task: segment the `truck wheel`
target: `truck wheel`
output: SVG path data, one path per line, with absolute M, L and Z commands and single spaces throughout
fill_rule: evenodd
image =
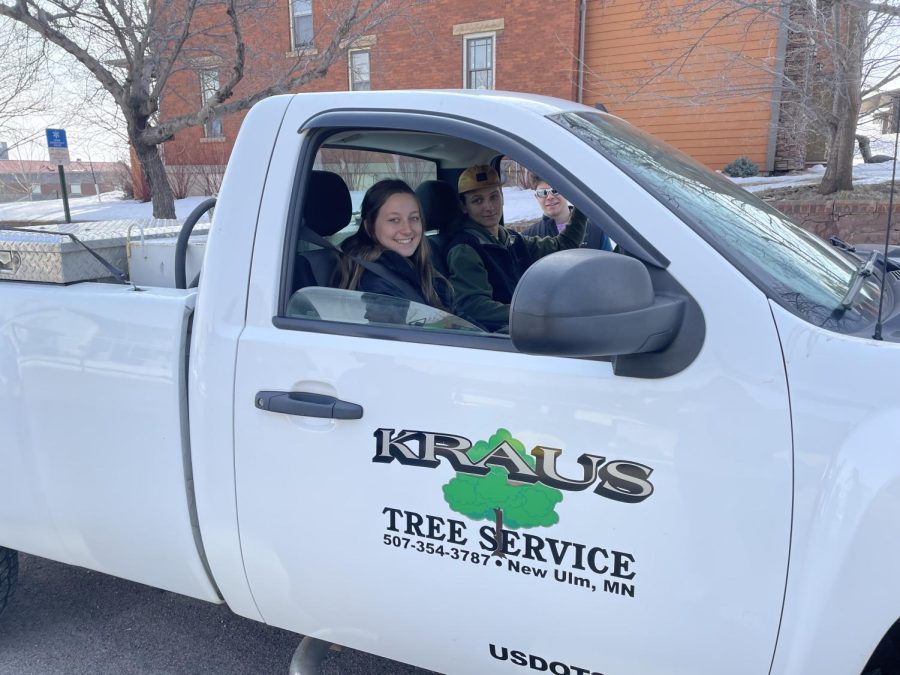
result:
M 18 553 L 10 549 L 0 547 L 0 611 L 1 613 L 12 596 L 18 573 Z

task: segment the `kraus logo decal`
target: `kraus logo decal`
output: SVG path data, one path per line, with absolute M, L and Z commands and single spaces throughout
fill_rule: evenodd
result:
M 506 471 L 510 483 L 536 484 L 567 491 L 583 491 L 595 485 L 594 493 L 613 500 L 630 503 L 642 502 L 652 494 L 653 486 L 648 479 L 653 469 L 640 463 L 618 460 L 608 461 L 605 457 L 584 453 L 576 460 L 583 470 L 583 477 L 572 479 L 562 477 L 557 471 L 557 459 L 563 450 L 541 446 L 534 447 L 529 456 L 520 442 L 514 439 L 506 429 L 499 429 L 487 442 L 481 441 L 476 444 L 461 436 L 423 431 L 407 430 L 396 432 L 392 429 L 382 428 L 373 433 L 376 439 L 376 452 L 372 462 L 387 463 L 397 460 L 400 464 L 433 468 L 440 466 L 441 458 L 445 458 L 460 475 L 487 476 L 495 467 Z
M 444 499 L 451 510 L 471 520 L 490 522 L 478 530 L 478 549 L 466 548 L 471 538 L 465 521 L 388 506 L 382 512 L 388 520 L 383 544 L 486 567 L 492 558 L 496 566 L 535 579 L 553 580 L 594 592 L 599 588 L 608 593 L 634 597 L 634 576 L 634 557 L 631 553 L 518 531 L 556 525 L 560 520 L 555 508 L 563 499 L 564 493 L 591 490 L 597 495 L 623 503 L 639 503 L 653 494 L 650 466 L 583 453 L 576 462 L 582 467 L 582 477 L 566 479 L 556 468 L 561 449 L 537 446 L 527 453 L 523 444 L 506 429 L 499 429 L 487 440 L 474 443 L 462 436 L 424 431 L 381 428 L 375 431 L 376 453 L 372 462 L 436 468 L 445 460 L 457 473 L 442 488 Z

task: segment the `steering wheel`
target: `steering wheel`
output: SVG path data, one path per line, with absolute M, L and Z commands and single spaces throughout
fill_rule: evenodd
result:
M 182 289 L 197 287 L 199 281 L 199 272 L 188 287 L 186 276 L 186 259 L 188 242 L 194 228 L 200 217 L 215 206 L 217 199 L 213 197 L 201 202 L 190 214 L 184 222 L 178 236 L 175 249 L 175 260 L 174 264 L 175 278 L 175 288 Z

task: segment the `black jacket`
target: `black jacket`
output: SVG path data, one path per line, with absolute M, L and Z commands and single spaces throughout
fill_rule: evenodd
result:
M 586 220 L 580 215 L 561 233 L 556 233 L 551 237 L 531 237 L 519 235 L 500 226 L 496 238 L 470 218 L 465 219 L 460 230 L 444 245 L 450 284 L 453 288 L 457 313 L 491 331 L 502 330 L 509 322 L 510 303 L 517 283 L 527 268 L 536 260 L 557 251 L 577 247 L 583 239 Z
M 478 252 L 485 269 L 492 292 L 492 300 L 506 304 L 510 303 L 518 281 L 531 264 L 532 259 L 524 239 L 515 233 L 505 231 L 506 236 L 502 242 L 494 241 L 480 230 L 470 227 L 458 231 L 448 246 L 448 250 L 460 244 L 466 244 Z
M 388 279 L 378 275 L 368 269 L 364 270 L 359 282 L 357 291 L 375 293 L 403 299 L 429 305 L 421 290 L 418 273 L 410 259 L 404 257 L 393 251 L 385 250 L 375 262 L 407 283 L 402 287 L 393 283 Z M 438 276 L 434 282 L 434 288 L 446 311 L 453 312 L 452 293 L 449 284 Z
M 612 245 L 610 239 L 607 234 L 596 225 L 588 221 L 584 240 L 581 245 L 582 248 L 589 248 L 610 251 L 612 250 Z M 555 223 L 552 219 L 547 216 L 543 216 L 542 220 L 535 223 L 522 231 L 522 234 L 529 236 L 556 236 L 559 232 Z

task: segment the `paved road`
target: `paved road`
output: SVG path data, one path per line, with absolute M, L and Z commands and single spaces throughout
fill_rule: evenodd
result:
M 20 556 L 19 583 L 12 601 L 0 618 L 0 675 L 197 675 L 208 673 L 219 675 L 287 675 L 292 654 L 300 639 L 299 635 L 235 616 L 228 609 L 87 570 L 62 565 L 36 557 Z M 329 653 L 322 675 L 428 675 L 425 671 L 354 651 Z

